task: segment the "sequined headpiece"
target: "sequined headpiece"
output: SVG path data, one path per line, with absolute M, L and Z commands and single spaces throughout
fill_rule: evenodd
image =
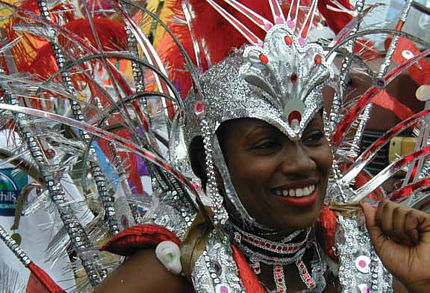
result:
M 228 120 L 240 118 L 254 118 L 262 120 L 276 127 L 293 141 L 298 141 L 307 125 L 317 111 L 324 106 L 321 88 L 328 85 L 334 87 L 336 76 L 325 56 L 323 48 L 315 43 L 307 44 L 306 35 L 312 20 L 317 1 L 313 1 L 300 33 L 295 35 L 297 19 L 292 18 L 291 10 L 286 19 L 277 1 L 268 1 L 272 9 L 274 24 L 235 1 L 225 1 L 267 32 L 263 42 L 235 18 L 213 1 L 207 1 L 251 43 L 233 54 L 206 72 L 200 79 L 201 93 L 191 92 L 186 102 L 186 141 L 190 142 L 196 136 L 200 135 L 204 137 L 208 172 L 208 190 L 217 211 L 221 210 L 222 199 L 218 194 L 215 178 L 212 174 L 214 165 L 222 172 L 228 198 L 247 221 L 255 222 L 248 214 L 240 202 L 231 183 L 215 134 L 220 124 Z M 226 218 L 224 211 L 224 216 L 219 215 L 222 219 Z

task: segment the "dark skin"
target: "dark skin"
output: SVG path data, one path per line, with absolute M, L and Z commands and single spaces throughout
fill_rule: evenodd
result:
M 222 148 L 227 161 L 233 184 L 240 199 L 245 208 L 256 221 L 267 226 L 275 229 L 285 235 L 299 228 L 306 228 L 313 225 L 318 217 L 324 199 L 328 176 L 332 163 L 332 154 L 327 140 L 324 135 L 322 116 L 318 114 L 308 125 L 299 142 L 293 142 L 276 128 L 263 121 L 255 119 L 238 119 L 225 122 L 220 133 Z M 316 186 L 317 199 L 314 203 L 306 206 L 300 207 L 284 202 L 281 197 L 276 195 L 276 189 L 292 189 L 306 187 L 312 185 Z M 306 289 L 297 272 L 297 268 L 293 264 L 284 268 L 286 272 L 286 282 L 290 291 L 302 290 Z M 271 290 L 276 289 L 273 279 L 273 267 L 262 264 L 262 273 L 257 277 Z M 304 259 L 310 262 L 310 256 L 306 255 Z
M 332 163 L 332 154 L 327 140 L 324 135 L 322 117 L 316 114 L 316 118 L 311 121 L 298 142 L 293 142 L 276 128 L 263 121 L 255 119 L 238 119 L 227 122 L 222 129 L 222 148 L 227 160 L 229 169 L 233 184 L 241 201 L 248 212 L 260 223 L 286 233 L 299 228 L 305 228 L 311 226 L 317 219 L 324 199 L 328 176 Z M 300 207 L 283 202 L 275 193 L 277 189 L 292 189 L 305 187 L 315 185 L 318 194 L 316 203 L 306 206 Z
M 297 142 L 292 142 L 276 128 L 262 121 L 253 119 L 235 119 L 224 126 L 219 134 L 223 151 L 227 159 L 230 173 L 235 187 L 242 202 L 251 215 L 260 222 L 286 233 L 298 228 L 308 227 L 314 224 L 318 216 L 325 194 L 327 179 L 332 158 L 327 141 L 322 132 L 323 128 L 321 115 L 316 115 L 305 131 L 301 140 Z M 404 286 L 411 292 L 430 292 L 430 271 L 422 268 L 430 266 L 430 215 L 386 201 L 377 208 L 362 204 L 367 226 L 376 251 L 387 268 L 403 285 L 395 283 L 395 292 L 406 292 Z M 157 259 L 153 249 L 145 249 L 132 256 L 114 272 L 97 288 L 95 292 L 192 292 L 192 287 L 184 278 L 170 274 Z M 272 191 L 280 186 L 297 187 L 297 183 L 314 184 L 319 198 L 312 205 L 304 207 L 291 206 L 278 198 Z M 284 268 L 289 291 L 293 292 L 305 289 L 295 267 L 288 266 Z M 272 268 L 263 266 L 262 272 L 258 277 L 263 284 L 270 289 L 274 288 Z M 193 152 L 194 166 L 202 165 L 201 153 Z M 337 292 L 333 284 L 329 284 L 325 292 Z M 305 254 L 304 261 L 308 263 L 310 257 Z

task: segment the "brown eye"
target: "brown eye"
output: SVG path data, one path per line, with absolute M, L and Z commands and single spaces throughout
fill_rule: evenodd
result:
M 278 141 L 274 140 L 264 140 L 262 141 L 257 143 L 251 148 L 254 150 L 264 152 L 269 152 L 274 151 L 280 147 L 280 143 Z
M 323 132 L 318 130 L 319 131 L 314 131 L 306 135 L 302 138 L 302 143 L 307 146 L 317 146 L 321 144 L 324 138 L 324 134 Z

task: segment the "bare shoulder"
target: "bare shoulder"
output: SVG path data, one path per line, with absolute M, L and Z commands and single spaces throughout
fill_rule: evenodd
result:
M 155 249 L 143 249 L 131 256 L 118 268 L 107 277 L 102 284 L 97 287 L 95 291 L 97 293 L 121 292 L 125 293 L 140 292 L 193 292 L 192 287 L 183 277 L 174 275 L 167 270 L 157 259 L 155 253 Z

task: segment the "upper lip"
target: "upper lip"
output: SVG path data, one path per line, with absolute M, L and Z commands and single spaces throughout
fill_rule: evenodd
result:
M 280 185 L 276 187 L 272 188 L 272 190 L 285 189 L 291 189 L 302 188 L 307 187 L 311 185 L 317 185 L 319 181 L 320 180 L 314 179 L 310 179 L 306 180 L 302 180 L 297 182 Z

